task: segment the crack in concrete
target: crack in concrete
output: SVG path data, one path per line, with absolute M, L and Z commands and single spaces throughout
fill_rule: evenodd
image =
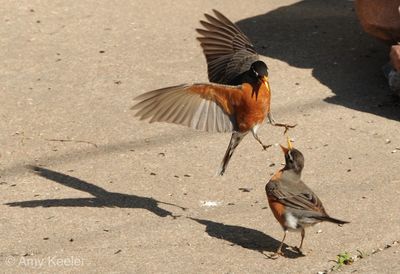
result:
M 358 254 L 353 256 L 349 259 L 349 263 L 347 264 L 340 265 L 335 261 L 337 264 L 331 267 L 330 269 L 316 272 L 319 274 L 325 274 L 336 271 L 340 269 L 344 266 L 353 264 L 353 263 L 361 260 L 379 253 L 390 248 L 394 246 L 397 246 L 400 242 L 400 240 L 395 240 L 391 243 L 387 244 L 383 247 L 377 248 L 378 249 L 373 249 L 370 253 L 359 251 L 361 250 L 357 249 Z

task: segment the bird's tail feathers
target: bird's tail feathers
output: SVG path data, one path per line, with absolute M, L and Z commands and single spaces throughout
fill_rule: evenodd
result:
M 320 218 L 322 219 L 320 220 L 327 221 L 338 224 L 346 224 L 350 222 L 341 220 L 328 216 L 324 216 Z
M 235 149 L 239 144 L 245 136 L 248 133 L 242 133 L 234 131 L 232 134 L 230 141 L 230 142 L 226 151 L 223 159 L 218 170 L 216 175 L 222 176 L 224 174 L 230 159 L 232 156 Z

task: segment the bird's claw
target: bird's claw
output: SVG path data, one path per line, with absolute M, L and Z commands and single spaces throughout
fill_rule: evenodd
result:
M 172 214 L 170 215 L 173 219 L 174 220 L 178 218 L 182 217 L 182 215 L 176 215 Z
M 261 145 L 263 146 L 263 150 L 267 150 L 268 148 L 272 146 L 273 145 Z
M 265 254 L 263 253 L 267 258 L 272 259 L 274 260 L 279 258 L 280 256 L 284 256 L 284 253 L 281 251 L 277 251 L 277 252 L 270 254 Z
M 296 246 L 295 248 L 294 246 L 294 250 L 298 253 L 303 256 L 306 256 L 306 253 L 300 248 Z
M 275 123 L 274 126 L 283 127 L 285 128 L 284 133 L 285 134 L 286 134 L 288 130 L 297 126 L 297 124 L 292 125 L 279 123 Z

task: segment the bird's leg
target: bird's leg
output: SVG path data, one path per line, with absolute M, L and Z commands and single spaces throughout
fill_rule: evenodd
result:
M 280 256 L 284 256 L 284 254 L 281 250 L 283 246 L 284 242 L 285 239 L 287 234 L 287 230 L 284 230 L 284 235 L 279 247 L 278 248 L 276 252 L 275 252 L 273 256 L 277 257 Z
M 271 111 L 268 114 L 268 119 L 271 125 L 279 127 L 284 127 L 285 129 L 284 133 L 285 135 L 287 131 L 291 128 L 293 128 L 297 126 L 297 124 L 293 125 L 284 124 L 280 123 L 276 123 L 274 119 L 273 118 Z
M 284 254 L 281 250 L 283 246 L 285 238 L 286 238 L 287 230 L 284 230 L 284 235 L 279 247 L 278 248 L 276 252 L 271 255 L 269 255 L 263 254 L 267 257 L 271 259 L 276 259 L 280 256 L 284 256 Z
M 299 254 L 300 253 L 301 255 L 305 255 L 306 254 L 302 251 L 302 247 L 305 236 L 305 230 L 306 229 L 302 228 L 301 233 L 301 242 L 299 247 L 296 247 L 296 248 Z
M 305 229 L 303 228 L 301 232 L 301 242 L 299 248 L 301 251 L 303 243 L 305 235 Z
M 271 125 L 275 125 L 276 123 L 274 119 L 273 120 L 272 112 L 270 111 L 267 116 L 269 121 Z
M 265 150 L 273 145 L 264 145 L 257 134 L 255 132 L 255 134 L 253 133 L 254 138 L 262 145 L 263 149 L 264 150 Z
M 255 125 L 257 126 L 254 126 L 251 130 L 254 137 L 262 146 L 263 148 L 263 150 L 265 150 L 273 145 L 264 145 L 259 137 L 257 133 L 257 131 L 259 127 L 259 125 Z

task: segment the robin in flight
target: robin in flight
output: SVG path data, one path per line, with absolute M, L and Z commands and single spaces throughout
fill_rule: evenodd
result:
M 301 179 L 301 175 L 304 165 L 304 156 L 300 151 L 292 147 L 290 140 L 288 138 L 288 148 L 281 146 L 285 156 L 285 164 L 284 168 L 277 172 L 266 185 L 265 189 L 270 207 L 275 217 L 281 225 L 284 231 L 284 236 L 280 245 L 273 257 L 276 258 L 280 255 L 284 255 L 281 250 L 288 230 L 301 232 L 301 241 L 300 245 L 297 249 L 300 254 L 305 255 L 302 251 L 302 247 L 305 234 L 305 228 L 320 222 L 326 221 L 338 224 L 344 224 L 348 222 L 330 217 L 326 212 L 320 200 L 317 196 Z
M 256 132 L 267 117 L 272 125 L 284 127 L 286 131 L 296 125 L 291 125 L 276 123 L 273 118 L 270 110 L 271 92 L 268 80 L 268 69 L 266 64 L 259 59 L 254 47 L 245 34 L 233 23 L 218 11 L 214 10 L 215 16 L 205 14 L 207 21 L 199 21 L 205 29 L 196 29 L 200 35 L 199 40 L 207 61 L 209 83 L 186 84 L 154 90 L 143 94 L 134 99 L 140 101 L 131 108 L 139 111 L 135 115 L 142 120 L 150 118 L 150 122 L 168 122 L 187 126 L 196 129 L 211 132 L 232 132 L 230 142 L 217 174 L 222 176 L 235 149 L 246 135 L 251 132 L 256 140 L 261 144 L 264 150 L 271 146 L 263 144 Z

